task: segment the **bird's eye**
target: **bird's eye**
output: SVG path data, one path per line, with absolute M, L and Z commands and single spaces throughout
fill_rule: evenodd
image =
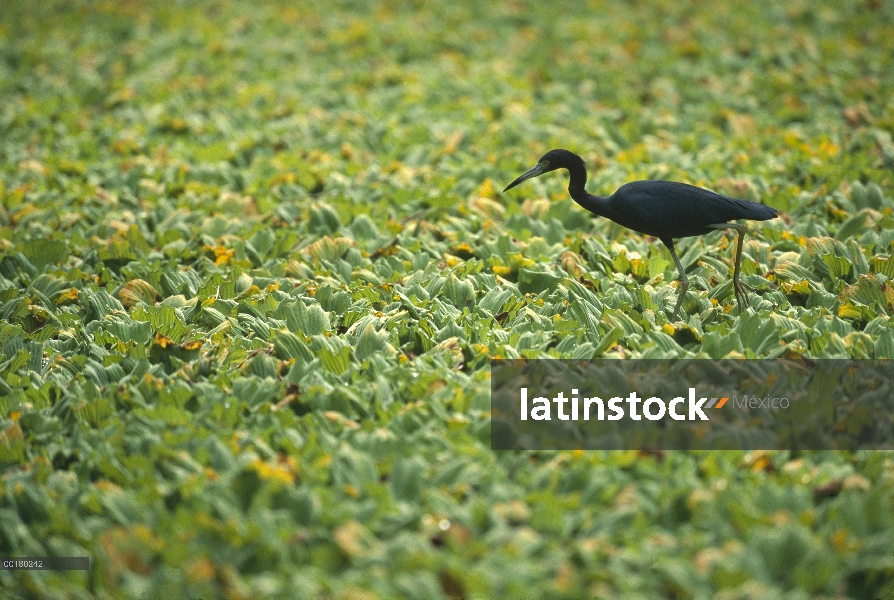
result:
M 541 163 L 545 166 L 548 166 L 550 163 L 550 161 L 548 160 L 546 160 Z

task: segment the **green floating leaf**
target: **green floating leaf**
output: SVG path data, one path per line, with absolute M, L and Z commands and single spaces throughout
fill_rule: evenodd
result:
M 32 276 L 36 275 L 38 271 L 34 265 L 21 253 L 15 253 L 0 259 L 0 275 L 10 279 L 14 279 L 20 275 Z
M 318 264 L 324 261 L 334 262 L 342 257 L 354 246 L 354 242 L 348 238 L 340 237 L 333 238 L 328 236 L 325 236 L 310 244 L 304 248 L 303 252 L 310 256 L 314 263 Z
M 102 260 L 107 262 L 114 261 L 124 262 L 134 260 L 138 258 L 133 246 L 125 239 L 116 238 L 108 241 L 104 247 L 100 248 L 97 252 L 98 257 Z
M 115 412 L 113 407 L 108 398 L 101 396 L 84 403 L 78 412 L 79 416 L 85 420 L 90 426 L 96 428 L 101 426 Z
M 631 266 L 631 262 L 625 250 L 620 253 L 612 260 L 611 264 L 615 272 L 622 273 L 626 273 Z
M 643 326 L 632 319 L 621 309 L 616 310 L 606 310 L 603 314 L 603 319 L 614 327 L 621 327 L 627 335 L 634 334 L 643 334 Z
M 472 310 L 475 306 L 475 289 L 471 281 L 466 279 L 462 280 L 451 274 L 445 283 L 441 291 L 443 297 L 456 307 L 460 309 L 468 307 Z
M 190 330 L 181 320 L 176 308 L 164 305 L 160 305 L 149 307 L 141 305 L 131 314 L 131 318 L 135 321 L 145 321 L 150 323 L 157 334 L 168 337 L 175 343 L 180 343 Z
M 776 275 L 784 280 L 791 281 L 800 282 L 806 279 L 816 282 L 822 281 L 817 274 L 796 263 L 787 261 L 776 266 L 775 271 Z
M 784 347 L 780 344 L 781 334 L 778 328 L 772 320 L 768 320 L 758 314 L 752 314 L 742 317 L 736 328 L 744 350 L 753 352 L 755 356 L 762 356 Z
M 658 306 L 654 303 L 651 295 L 645 287 L 641 287 L 636 289 L 636 296 L 643 310 L 651 310 L 653 311 L 658 309 Z
M 23 253 L 34 267 L 40 272 L 48 265 L 58 265 L 67 261 L 69 256 L 68 244 L 62 240 L 33 239 L 23 243 Z
M 866 187 L 868 206 L 874 209 L 880 210 L 885 203 L 885 196 L 883 190 L 878 184 L 871 182 Z M 889 200 L 888 204 L 890 204 Z
M 339 375 L 347 371 L 350 365 L 351 353 L 351 347 L 343 338 L 337 337 L 332 337 L 328 338 L 320 336 L 315 336 L 313 342 L 313 348 L 319 357 L 324 369 Z
M 372 220 L 365 214 L 361 214 L 356 217 L 350 226 L 351 232 L 356 239 L 361 240 L 371 240 L 376 238 L 379 234 L 378 229 Z
M 200 287 L 200 282 L 196 273 L 191 269 L 187 270 L 175 269 L 168 269 L 162 272 L 160 279 L 161 287 L 165 296 L 169 296 L 182 295 L 188 298 L 195 297 Z
M 813 308 L 820 307 L 825 308 L 831 311 L 836 311 L 839 305 L 839 298 L 837 294 L 831 293 L 824 290 L 824 289 L 819 288 L 810 290 L 806 304 L 806 308 Z
M 235 283 L 235 292 L 240 295 L 250 289 L 253 283 L 252 277 L 246 273 L 242 272 L 244 273 L 240 273 Z
M 603 312 L 582 298 L 578 298 L 571 303 L 568 309 L 571 314 L 578 323 L 583 324 L 587 333 L 593 335 L 598 335 L 599 331 L 599 318 Z
M 883 331 L 878 336 L 874 344 L 874 358 L 879 359 L 894 359 L 894 330 L 888 328 Z
M 870 214 L 864 210 L 850 218 L 842 224 L 836 233 L 835 238 L 841 241 L 844 241 L 851 237 L 858 236 L 869 228 Z
M 160 303 L 164 306 L 182 309 L 196 308 L 197 304 L 197 298 L 188 298 L 182 294 L 177 294 L 166 298 Z M 188 314 L 187 310 L 184 314 Z
M 252 358 L 247 367 L 246 372 L 256 375 L 262 378 L 268 378 L 272 379 L 278 376 L 276 361 L 265 352 L 261 351 L 253 358 Z
M 358 360 L 362 361 L 371 356 L 384 353 L 393 353 L 394 349 L 389 345 L 387 332 L 384 331 L 376 332 L 372 324 L 368 324 L 358 339 L 355 350 L 355 354 Z
M 828 268 L 831 275 L 837 278 L 844 278 L 850 274 L 852 266 L 851 260 L 845 257 L 839 256 L 832 253 L 827 254 L 822 254 L 821 258 L 823 262 Z
M 338 215 L 329 204 L 323 202 L 319 202 L 311 208 L 308 224 L 308 228 L 314 233 L 322 235 L 327 235 L 337 232 L 341 225 Z
M 236 272 L 233 277 L 225 278 L 216 273 L 207 281 L 203 285 L 198 292 L 202 300 L 213 297 L 218 299 L 227 300 L 235 298 L 238 295 L 236 291 L 236 285 L 241 273 Z
M 31 356 L 30 352 L 23 348 L 18 350 L 11 356 L 0 364 L 0 375 L 6 377 L 16 372 L 29 363 Z
M 79 294 L 79 300 L 81 304 L 86 310 L 85 321 L 99 320 L 108 314 L 118 311 L 124 311 L 122 304 L 116 299 L 108 294 L 105 289 L 94 290 L 84 289 Z
M 21 463 L 25 458 L 25 443 L 23 431 L 18 424 L 14 425 L 5 429 L 0 432 L 0 465 L 7 465 Z M 2 385 L 6 385 L 4 381 Z
M 858 181 L 853 181 L 851 184 L 850 198 L 854 205 L 860 210 L 869 206 L 866 189 L 862 182 Z
M 274 400 L 278 397 L 280 390 L 282 384 L 274 379 L 269 377 L 262 378 L 252 375 L 250 376 L 242 377 L 233 382 L 232 394 L 239 400 L 246 403 L 249 409 L 255 409 L 265 404 L 272 404 Z
M 617 343 L 625 334 L 623 327 L 617 326 L 612 329 L 604 336 L 603 336 L 593 353 L 593 357 L 597 357 L 603 354 Z
M 894 288 L 887 284 L 883 285 L 876 278 L 875 274 L 871 273 L 860 277 L 858 283 L 854 285 L 847 286 L 842 294 L 842 298 L 850 298 L 864 305 L 873 311 L 878 310 L 882 312 L 887 313 L 894 304 Z
M 426 465 L 420 457 L 402 457 L 396 461 L 391 473 L 390 486 L 394 498 L 408 502 L 418 502 L 423 488 Z
M 284 319 L 290 331 L 308 336 L 316 335 L 328 330 L 330 326 L 328 315 L 318 303 L 314 303 L 309 306 L 299 299 L 293 302 L 281 304 L 274 314 L 275 318 Z
M 212 307 L 202 307 L 201 318 L 205 319 L 215 327 L 221 325 L 227 318 L 222 312 Z
M 121 341 L 126 342 L 133 342 L 140 345 L 145 344 L 152 338 L 152 327 L 150 323 L 146 322 L 134 321 L 129 318 L 122 315 L 116 315 L 116 316 L 104 319 L 103 328 Z
M 575 346 L 571 353 L 571 358 L 575 360 L 591 359 L 597 355 L 595 346 L 589 342 L 585 342 Z M 569 340 L 574 338 L 565 338 Z
M 872 272 L 883 274 L 890 279 L 894 278 L 894 257 L 873 256 L 870 260 L 870 267 Z
M 118 296 L 124 306 L 130 308 L 141 302 L 146 304 L 153 305 L 157 300 L 159 295 L 155 288 L 149 283 L 141 279 L 134 279 L 127 282 L 123 288 L 118 292 Z
M 554 291 L 559 284 L 563 281 L 564 276 L 544 271 L 537 271 L 526 268 L 519 269 L 518 288 L 521 293 L 528 293 L 539 294 L 544 291 Z
M 500 310 L 508 299 L 514 297 L 515 293 L 511 288 L 501 287 L 492 287 L 479 302 L 479 307 L 484 309 L 492 315 L 498 314 Z
M 882 190 L 876 183 L 870 183 L 865 186 L 859 181 L 855 181 L 851 183 L 851 199 L 855 206 L 859 209 L 869 208 L 877 210 L 881 210 L 884 200 L 884 195 Z
M 643 354 L 644 358 L 653 358 L 660 359 L 680 357 L 683 351 L 681 347 L 673 337 L 663 331 L 652 331 L 647 334 L 648 339 L 654 343 L 652 347 L 647 349 Z
M 729 333 L 722 335 L 714 330 L 705 334 L 703 340 L 702 351 L 709 355 L 712 359 L 720 359 L 725 357 L 731 352 L 743 353 L 744 349 L 740 338 L 737 333 Z
M 339 291 L 330 295 L 326 302 L 321 301 L 321 306 L 326 312 L 330 312 L 336 315 L 342 315 L 348 310 L 351 305 L 351 297 L 349 293 L 345 291 Z M 319 299 L 319 290 L 317 296 Z
M 294 359 L 306 362 L 313 360 L 313 355 L 309 348 L 299 337 L 292 333 L 284 330 L 276 332 L 273 342 L 275 355 L 282 359 Z
M 270 252 L 276 241 L 276 236 L 269 228 L 264 228 L 259 230 L 250 238 L 249 242 L 256 252 L 262 257 L 266 257 Z
M 667 258 L 662 254 L 657 254 L 650 257 L 647 262 L 648 274 L 648 278 L 653 278 L 659 274 L 664 273 L 668 268 L 673 266 L 674 264 L 672 260 Z M 720 272 L 724 272 L 724 270 L 719 268 Z

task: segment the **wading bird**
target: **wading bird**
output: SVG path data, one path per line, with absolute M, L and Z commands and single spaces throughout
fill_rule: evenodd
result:
M 632 230 L 660 239 L 669 250 L 680 274 L 680 284 L 677 301 L 671 319 L 676 319 L 683 299 L 689 287 L 689 281 L 675 250 L 673 239 L 701 235 L 719 229 L 735 229 L 738 233 L 733 280 L 734 292 L 741 315 L 747 302 L 746 286 L 739 279 L 745 225 L 729 222 L 736 219 L 767 220 L 777 217 L 777 210 L 765 205 L 724 196 L 698 187 L 682 183 L 656 180 L 635 181 L 625 184 L 608 197 L 594 196 L 585 190 L 587 172 L 582 158 L 567 150 L 555 149 L 545 154 L 537 163 L 505 188 L 504 192 L 527 180 L 557 169 L 568 169 L 570 176 L 568 191 L 574 201 L 595 215 L 602 216 Z

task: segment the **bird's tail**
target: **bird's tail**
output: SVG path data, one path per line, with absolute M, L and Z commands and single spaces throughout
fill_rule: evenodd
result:
M 742 212 L 735 218 L 741 218 L 760 221 L 772 219 L 778 217 L 778 210 L 766 205 L 739 199 L 732 199 L 740 208 Z

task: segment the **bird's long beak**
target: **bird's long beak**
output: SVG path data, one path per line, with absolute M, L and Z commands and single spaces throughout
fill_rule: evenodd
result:
M 536 177 L 545 172 L 547 165 L 543 163 L 538 163 L 507 186 L 503 191 L 504 192 L 515 187 L 528 179 Z

